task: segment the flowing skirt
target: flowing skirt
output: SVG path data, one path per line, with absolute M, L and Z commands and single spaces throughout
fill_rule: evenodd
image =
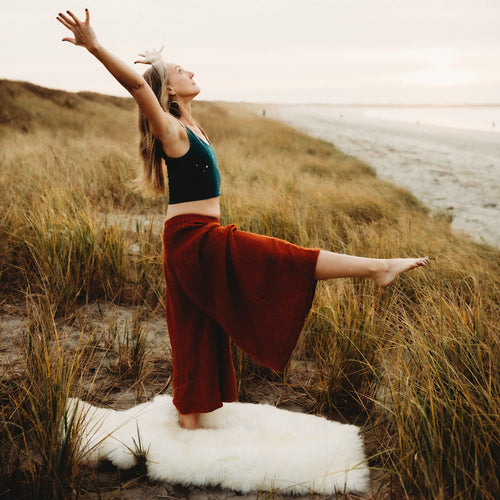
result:
M 236 382 L 230 347 L 231 340 L 260 364 L 277 371 L 283 371 L 296 345 L 313 300 L 316 284 L 314 276 L 319 249 L 306 249 L 279 239 L 239 231 L 235 225 L 221 226 L 217 218 L 195 214 L 185 214 L 166 220 L 164 230 L 164 268 L 166 283 L 166 316 L 173 358 L 173 375 L 174 403 L 181 414 L 210 412 L 236 399 Z

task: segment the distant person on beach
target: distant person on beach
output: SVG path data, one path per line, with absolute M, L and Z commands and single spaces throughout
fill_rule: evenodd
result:
M 371 278 L 382 287 L 388 286 L 400 273 L 428 264 L 428 258 L 376 259 L 345 255 L 317 249 L 303 248 L 281 240 L 240 231 L 233 225 L 220 226 L 220 176 L 215 151 L 207 135 L 191 114 L 191 102 L 201 92 L 193 73 L 177 64 L 163 62 L 159 53 L 146 52 L 138 62 L 152 65 L 142 76 L 112 54 L 99 43 L 89 21 L 88 9 L 84 21 L 79 20 L 71 11 L 56 17 L 74 36 L 63 40 L 87 49 L 135 99 L 140 111 L 140 152 L 143 161 L 142 185 L 160 195 L 165 191 L 165 169 L 168 176 L 169 203 L 163 235 L 166 290 L 166 316 L 172 351 L 174 403 L 179 413 L 179 423 L 182 428 L 195 429 L 200 427 L 199 416 L 236 399 L 236 382 L 230 347 L 230 339 L 264 366 L 283 372 L 295 347 L 313 299 L 317 280 L 353 277 Z

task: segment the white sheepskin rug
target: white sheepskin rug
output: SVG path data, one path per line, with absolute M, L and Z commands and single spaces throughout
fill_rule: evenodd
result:
M 312 493 L 331 494 L 335 492 L 365 492 L 368 488 L 369 474 L 358 427 L 330 421 L 320 417 L 283 410 L 268 405 L 240 403 L 227 403 L 221 408 L 200 418 L 203 429 L 194 431 L 184 430 L 178 424 L 178 414 L 169 395 L 161 395 L 151 401 L 123 411 L 95 407 L 78 399 L 68 401 L 68 416 L 78 422 L 81 459 L 93 465 L 106 458 L 121 469 L 132 468 L 136 463 L 136 454 L 145 457 L 149 477 L 153 479 L 196 486 L 218 486 L 246 493 L 252 491 L 269 491 L 304 495 Z

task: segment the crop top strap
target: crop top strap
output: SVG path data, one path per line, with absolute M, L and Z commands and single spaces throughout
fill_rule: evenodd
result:
M 212 147 L 211 141 L 209 139 L 207 135 L 204 131 L 205 130 L 201 129 L 198 125 L 198 128 L 201 132 L 204 138 L 203 140 L 191 127 L 189 127 L 181 122 L 180 122 L 182 125 L 186 130 L 186 132 L 191 131 L 198 139 L 203 141 L 208 145 L 211 147 Z

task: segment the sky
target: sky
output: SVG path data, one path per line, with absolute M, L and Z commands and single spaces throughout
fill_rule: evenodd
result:
M 500 0 L 144 0 L 24 0 L 2 0 L 0 19 L 0 78 L 29 81 L 44 86 L 72 91 L 87 90 L 116 95 L 128 95 L 86 50 L 61 41 L 70 32 L 56 21 L 57 12 L 70 10 L 83 18 L 85 6 L 89 8 L 93 26 L 101 43 L 122 59 L 132 64 L 139 52 L 165 46 L 163 59 L 179 64 L 195 73 L 195 79 L 202 89 L 200 99 L 213 100 L 260 102 L 320 103 L 457 104 L 500 103 Z M 135 65 L 136 70 L 144 72 L 145 66 Z

